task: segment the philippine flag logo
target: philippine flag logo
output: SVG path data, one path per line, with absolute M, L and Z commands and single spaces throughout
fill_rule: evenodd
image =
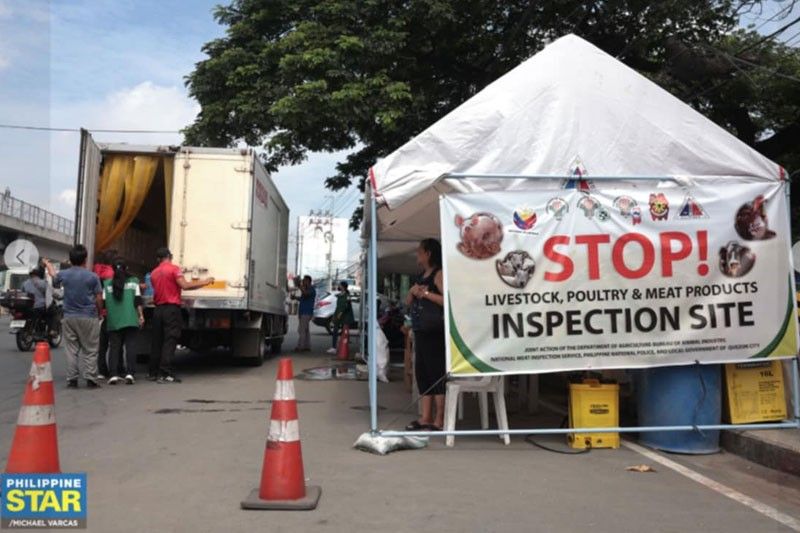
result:
M 521 230 L 530 230 L 535 224 L 537 220 L 537 216 L 533 209 L 523 208 L 525 209 L 518 209 L 514 212 L 513 217 L 514 224 Z

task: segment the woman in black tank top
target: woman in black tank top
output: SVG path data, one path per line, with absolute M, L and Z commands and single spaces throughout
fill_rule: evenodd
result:
M 423 271 L 410 291 L 406 301 L 411 310 L 415 357 L 415 375 L 421 400 L 422 412 L 421 417 L 408 425 L 406 429 L 413 430 L 423 429 L 432 430 L 441 430 L 444 416 L 446 363 L 443 307 L 444 303 L 441 264 L 441 247 L 439 242 L 433 239 L 425 239 L 420 244 L 417 251 L 417 261 Z

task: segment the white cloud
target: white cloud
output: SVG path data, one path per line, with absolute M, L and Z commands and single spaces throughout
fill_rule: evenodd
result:
M 6 69 L 10 65 L 10 61 L 9 60 L 2 50 L 0 50 L 0 70 Z
M 146 81 L 133 86 L 113 92 L 95 100 L 87 100 L 53 107 L 51 111 L 51 123 L 60 127 L 98 129 L 155 130 L 167 130 L 176 132 L 191 123 L 199 110 L 199 106 L 187 96 L 182 87 L 162 86 Z M 51 209 L 71 217 L 74 210 L 76 178 L 78 165 L 79 134 L 70 132 L 56 132 L 50 136 L 50 191 L 62 191 L 53 197 Z M 132 144 L 180 144 L 182 137 L 179 133 L 149 134 L 123 133 L 95 133 L 94 140 L 102 142 L 126 142 Z
M 185 90 L 181 87 L 156 85 L 148 80 L 137 85 L 112 92 L 99 101 L 83 101 L 52 109 L 52 122 L 70 127 L 82 126 L 91 129 L 106 129 L 169 130 L 178 131 L 192 122 L 199 111 L 199 106 L 186 95 Z M 175 134 L 113 134 L 116 137 L 123 136 L 125 141 L 140 142 L 147 137 L 151 137 L 158 142 L 174 142 L 180 140 L 180 135 Z M 104 138 L 111 134 L 97 134 Z
M 58 197 L 58 201 L 70 208 L 72 208 L 75 206 L 76 198 L 76 189 L 64 189 L 59 193 Z

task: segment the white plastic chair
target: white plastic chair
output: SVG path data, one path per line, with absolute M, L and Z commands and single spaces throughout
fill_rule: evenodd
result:
M 498 428 L 502 430 L 508 430 L 508 423 L 504 393 L 504 376 L 491 376 L 474 379 L 469 378 L 453 379 L 447 382 L 444 425 L 446 431 L 454 431 L 461 400 L 461 394 L 465 392 L 474 392 L 478 394 L 481 423 L 482 429 L 488 429 L 489 425 L 488 416 L 488 393 L 493 394 L 495 412 Z M 451 448 L 454 444 L 454 436 L 449 434 L 446 438 L 446 445 Z M 507 432 L 500 435 L 505 445 L 510 444 L 510 437 Z

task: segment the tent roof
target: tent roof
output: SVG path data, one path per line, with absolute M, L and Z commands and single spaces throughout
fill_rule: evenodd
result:
M 578 160 L 591 176 L 675 176 L 722 179 L 733 178 L 774 182 L 784 178 L 782 169 L 677 98 L 606 53 L 575 35 L 565 35 L 497 80 L 378 163 L 369 172 L 379 199 L 379 239 L 409 240 L 438 235 L 438 190 L 433 188 L 440 177 L 452 173 L 568 176 Z M 518 180 L 500 180 L 490 184 L 484 180 L 458 180 L 457 190 L 497 190 L 533 186 Z

